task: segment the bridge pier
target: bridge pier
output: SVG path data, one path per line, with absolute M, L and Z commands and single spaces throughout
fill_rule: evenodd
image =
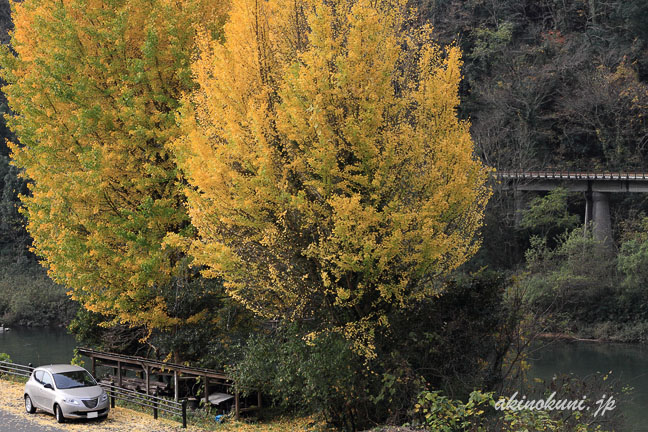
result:
M 592 199 L 592 192 L 587 190 L 584 194 L 585 198 L 585 204 L 584 227 L 584 235 L 586 235 L 588 230 L 591 226 L 592 222 L 592 206 L 593 208 Z
M 524 208 L 525 210 L 523 192 L 515 188 L 513 192 L 514 196 L 514 225 L 516 228 L 520 227 L 522 219 L 523 213 Z
M 591 207 L 590 204 L 590 199 L 588 198 L 586 206 L 586 223 L 587 221 L 587 213 L 590 207 L 591 208 L 592 216 L 592 226 L 594 238 L 598 241 L 602 243 L 605 249 L 609 250 L 613 248 L 613 241 L 611 223 L 609 204 L 609 193 L 605 192 L 595 192 L 597 191 L 591 193 Z
M 585 231 L 591 227 L 594 238 L 602 243 L 601 251 L 613 251 L 614 247 L 609 206 L 609 197 L 611 193 L 648 193 L 648 173 L 634 173 L 622 172 L 616 173 L 606 172 L 602 173 L 558 171 L 531 171 L 527 172 L 509 171 L 499 171 L 496 176 L 505 183 L 505 189 L 513 189 L 515 198 L 516 216 L 516 222 L 519 222 L 519 214 L 517 210 L 522 207 L 521 191 L 549 191 L 558 187 L 562 187 L 572 192 L 584 192 L 586 200 L 585 219 Z

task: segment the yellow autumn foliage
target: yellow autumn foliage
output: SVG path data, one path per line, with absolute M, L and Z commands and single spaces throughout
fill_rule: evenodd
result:
M 457 119 L 461 61 L 457 46 L 441 48 L 432 41 L 430 27 L 406 32 L 406 1 L 241 1 L 234 4 L 224 31 L 224 42 L 213 40 L 204 32 L 198 39 L 200 55 L 191 67 L 199 87 L 186 98 L 182 111 L 183 136 L 174 147 L 191 186 L 187 190 L 191 220 L 199 234 L 190 251 L 208 276 L 224 278 L 229 293 L 256 313 L 268 317 L 292 320 L 315 318 L 323 323 L 322 329 L 340 331 L 370 350 L 372 329 L 387 324 L 385 311 L 437 293 L 432 282 L 463 264 L 478 248 L 477 234 L 490 191 L 485 185 L 488 170 L 474 157 L 468 122 Z
M 0 57 L 6 93 L 13 113 L 7 121 L 20 141 L 11 145 L 13 161 L 30 180 L 31 195 L 22 198 L 34 249 L 54 280 L 70 289 L 72 296 L 90 310 L 114 317 L 121 322 L 153 328 L 166 327 L 177 322 L 167 307 L 164 291 L 178 283 L 178 271 L 184 257 L 179 249 L 161 244 L 168 232 L 191 235 L 182 187 L 183 182 L 167 145 L 180 134 L 175 118 L 181 95 L 194 87 L 189 66 L 194 47 L 195 23 L 204 19 L 214 37 L 221 28 L 225 2 L 208 0 L 25 0 L 12 3 L 15 28 L 11 50 L 5 46 Z

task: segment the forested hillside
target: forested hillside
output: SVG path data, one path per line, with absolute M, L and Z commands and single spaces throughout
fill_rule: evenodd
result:
M 648 172 L 648 3 L 642 0 L 618 1 L 454 1 L 419 2 L 421 19 L 430 21 L 443 41 L 456 41 L 464 51 L 465 77 L 462 93 L 462 114 L 472 120 L 472 134 L 483 161 L 497 169 L 532 170 L 545 169 Z M 583 194 L 562 192 L 522 194 L 522 214 L 517 216 L 513 194 L 497 187 L 487 211 L 483 246 L 472 265 L 509 270 L 519 276 L 521 288 L 535 310 L 553 310 L 547 329 L 586 337 L 638 342 L 648 340 L 648 304 L 643 293 L 646 280 L 643 269 L 648 262 L 648 246 L 645 235 L 648 200 L 645 194 L 611 194 L 610 203 L 615 249 L 612 254 L 602 253 L 594 239 L 583 235 L 585 200 Z
M 463 50 L 465 60 L 462 113 L 473 121 L 472 133 L 484 162 L 496 168 L 519 169 L 545 168 L 629 170 L 647 168 L 646 155 L 648 140 L 648 26 L 648 3 L 642 0 L 578 0 L 560 1 L 546 0 L 500 1 L 478 0 L 418 1 L 421 20 L 432 24 L 441 40 L 449 43 L 455 40 Z
M 480 156 L 485 163 L 497 169 L 531 170 L 538 169 L 644 171 L 648 169 L 648 44 L 648 4 L 641 0 L 621 1 L 575 0 L 560 2 L 551 0 L 523 1 L 442 0 L 417 2 L 419 20 L 434 25 L 435 33 L 444 43 L 456 43 L 462 48 L 465 62 L 461 114 L 472 122 L 471 132 Z M 476 268 L 483 266 L 510 269 L 523 263 L 531 231 L 515 227 L 516 212 L 513 195 L 496 187 L 487 212 L 483 247 L 474 262 Z M 612 222 L 617 243 L 621 238 L 623 223 L 648 210 L 648 202 L 642 194 L 612 195 Z M 585 206 L 584 196 L 571 193 L 566 202 L 569 211 L 582 223 Z M 550 229 L 550 242 L 563 228 Z M 523 198 L 527 204 L 537 195 L 529 194 Z

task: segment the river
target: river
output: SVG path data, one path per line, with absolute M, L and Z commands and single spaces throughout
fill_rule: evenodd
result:
M 626 401 L 618 407 L 626 418 L 627 432 L 648 432 L 648 366 L 648 346 L 623 344 L 583 343 L 553 342 L 532 354 L 529 376 L 549 380 L 555 375 L 568 374 L 584 377 L 598 372 L 605 373 L 612 371 L 612 377 L 619 380 L 621 384 L 633 387 L 632 400 Z M 76 346 L 75 338 L 64 329 L 54 328 L 13 328 L 10 332 L 0 333 L 0 352 L 8 353 L 14 362 L 24 364 L 31 363 L 35 366 L 54 363 L 69 363 L 73 356 L 73 351 Z M 602 395 L 584 395 L 591 399 Z
M 76 342 L 73 336 L 67 333 L 66 329 L 56 328 L 24 328 L 16 327 L 7 332 L 0 333 L 0 352 L 9 354 L 13 362 L 23 364 L 31 363 L 35 366 L 58 363 L 69 363 L 73 356 L 73 351 L 76 346 Z
M 552 342 L 532 354 L 529 376 L 549 380 L 555 375 L 570 374 L 583 378 L 599 372 L 606 375 L 611 371 L 610 378 L 618 381 L 621 386 L 629 386 L 634 389 L 630 394 L 618 407 L 625 419 L 625 431 L 632 432 L 648 432 L 648 346 L 644 345 L 584 342 Z M 590 401 L 600 399 L 603 395 L 582 395 L 587 396 Z

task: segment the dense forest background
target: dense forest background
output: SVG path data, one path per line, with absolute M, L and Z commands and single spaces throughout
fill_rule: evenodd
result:
M 483 162 L 496 169 L 529 170 L 545 169 L 633 171 L 646 169 L 646 146 L 648 142 L 648 74 L 647 31 L 648 5 L 642 1 L 450 1 L 417 1 L 420 19 L 433 25 L 441 42 L 459 44 L 463 51 L 465 64 L 461 115 L 471 120 L 473 138 Z M 495 192 L 487 212 L 483 248 L 472 264 L 510 270 L 523 264 L 530 236 L 541 232 L 552 244 L 554 237 L 568 228 L 556 217 L 554 224 L 535 231 L 515 226 L 516 213 L 512 194 L 495 185 Z M 612 195 L 612 215 L 616 241 L 620 240 L 623 223 L 646 210 L 646 197 L 640 194 Z M 564 199 L 570 214 L 578 216 L 577 223 L 583 223 L 585 199 L 578 194 L 571 194 Z M 538 194 L 523 196 L 527 206 Z

